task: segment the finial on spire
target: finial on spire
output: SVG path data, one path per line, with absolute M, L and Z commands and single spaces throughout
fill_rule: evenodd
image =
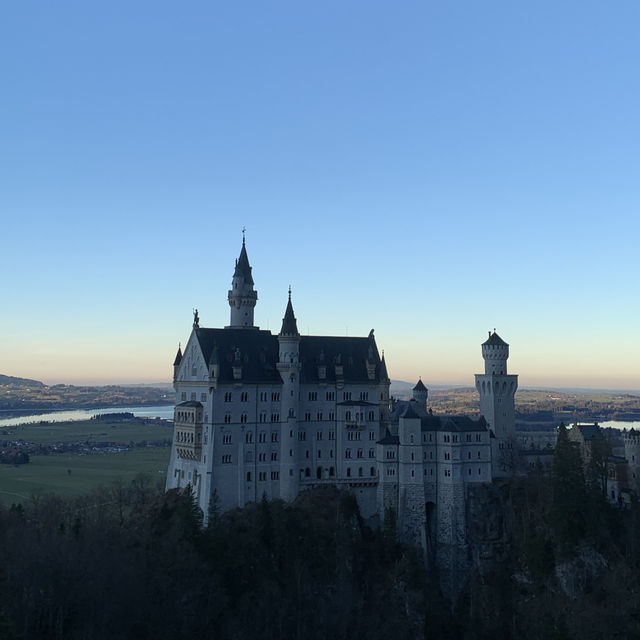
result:
M 245 244 L 245 237 L 246 227 L 243 226 L 242 230 L 243 238 L 243 247 Z
M 288 298 L 290 302 L 291 300 L 291 294 L 292 292 L 291 285 L 289 285 L 288 290 Z

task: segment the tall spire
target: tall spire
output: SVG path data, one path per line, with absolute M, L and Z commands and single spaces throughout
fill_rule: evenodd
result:
M 257 299 L 257 293 L 254 289 L 254 282 L 252 276 L 252 269 L 250 265 L 246 249 L 245 234 L 245 230 L 243 227 L 243 238 L 241 251 L 239 257 L 235 263 L 235 268 L 232 280 L 232 287 L 228 293 L 228 299 L 230 307 L 230 324 L 228 328 L 244 328 L 249 329 L 254 328 L 254 309 Z
M 288 297 L 288 301 L 280 333 L 279 336 L 298 336 L 300 335 L 297 328 L 297 322 L 294 313 L 291 298 L 291 288 L 289 285 Z

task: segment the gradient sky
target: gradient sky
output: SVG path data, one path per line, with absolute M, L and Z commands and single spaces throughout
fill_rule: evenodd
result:
M 198 307 L 203 327 L 228 324 L 227 294 L 244 227 L 259 298 L 255 319 L 262 328 L 279 329 L 290 283 L 299 327 L 304 334 L 366 335 L 373 326 L 392 378 L 469 385 L 482 367 L 480 344 L 494 326 L 511 347 L 510 372 L 520 374 L 520 385 L 640 389 L 638 254 L 640 198 L 640 3 L 634 0 L 376 2 L 371 0 L 307 2 L 5 2 L 0 9 L 0 187 L 2 303 L 0 318 L 0 372 L 54 382 L 168 381 L 177 344 L 189 337 L 193 307 Z

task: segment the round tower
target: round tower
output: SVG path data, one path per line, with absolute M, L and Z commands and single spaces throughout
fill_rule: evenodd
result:
M 426 412 L 427 410 L 428 390 L 420 378 L 418 382 L 412 390 L 413 394 L 413 398 L 421 411 Z
M 507 360 L 509 356 L 509 345 L 494 331 L 482 345 L 482 353 L 485 364 L 485 374 L 475 374 L 476 388 L 479 394 L 480 411 L 493 435 L 492 440 L 492 473 L 494 477 L 510 475 L 514 471 L 513 466 L 516 452 L 515 423 L 515 394 L 518 384 L 517 375 L 507 375 Z
M 232 288 L 228 292 L 228 299 L 230 307 L 230 324 L 228 328 L 242 328 L 251 329 L 256 328 L 254 325 L 254 310 L 257 300 L 257 291 L 254 290 L 254 282 L 252 276 L 252 269 L 249 262 L 246 250 L 244 232 L 243 230 L 243 240 L 240 255 L 236 262 L 234 274 L 232 280 Z
M 494 329 L 493 335 L 490 331 L 488 339 L 482 345 L 482 355 L 485 362 L 485 374 L 490 374 L 507 375 L 507 360 L 509 356 L 509 345 L 500 338 Z

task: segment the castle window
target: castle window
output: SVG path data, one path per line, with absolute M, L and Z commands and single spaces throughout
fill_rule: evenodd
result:
M 288 413 L 288 417 L 292 418 L 295 417 L 295 413 L 293 408 L 289 408 Z
M 467 434 L 466 436 L 466 440 L 467 442 L 471 442 L 471 434 Z
M 335 413 L 330 411 L 328 417 L 329 421 L 334 421 L 335 419 Z
M 446 452 L 444 454 L 444 459 L 446 460 L 450 460 L 450 453 Z
M 359 477 L 363 477 L 363 468 L 361 467 L 359 467 L 358 471 L 358 475 Z
M 445 469 L 444 472 L 444 476 L 446 477 L 450 477 L 451 475 L 451 470 L 449 469 Z
M 329 476 L 332 477 L 335 475 L 335 471 L 333 466 L 332 465 L 329 469 Z
M 197 370 L 195 366 L 191 368 L 191 375 L 192 377 L 196 377 L 197 375 Z
M 194 392 L 193 391 L 190 395 L 190 397 L 191 401 L 195 401 L 196 399 L 196 393 Z
M 375 432 L 373 431 L 369 431 L 369 440 L 374 440 L 375 438 Z
M 272 471 L 271 474 L 271 479 L 274 480 L 279 480 L 279 471 Z
M 271 455 L 271 460 L 273 461 L 277 461 L 278 457 L 277 456 L 277 452 L 272 452 Z
M 311 469 L 307 467 L 305 470 L 305 477 L 309 478 L 311 474 L 310 470 Z
M 413 470 L 411 470 L 411 477 L 415 477 L 415 471 Z
M 184 401 L 186 400 L 186 392 L 182 392 L 181 395 L 181 400 Z
M 317 418 L 315 418 L 319 421 L 322 421 L 323 417 L 322 411 L 317 413 Z
M 241 402 L 248 402 L 248 392 L 242 392 L 241 395 Z
M 273 442 L 277 443 L 279 438 L 278 436 L 279 436 L 278 432 L 272 432 L 271 435 L 271 442 Z
M 266 460 L 266 453 L 260 453 L 258 456 L 258 462 L 265 462 Z
M 367 401 L 368 399 L 368 392 L 360 392 L 360 400 L 363 401 Z
M 370 474 L 372 477 L 376 475 L 375 469 L 376 468 L 372 466 L 370 469 Z
M 305 441 L 306 439 L 306 432 L 302 431 L 299 431 L 298 433 L 298 437 L 299 441 Z
M 478 468 L 478 475 L 481 475 L 481 468 Z
M 259 481 L 261 482 L 265 482 L 267 478 L 266 476 L 267 476 L 266 472 L 259 472 Z
M 243 413 L 241 416 L 241 422 L 242 424 L 246 424 L 247 423 L 248 417 L 246 413 Z
M 410 437 L 410 443 L 413 444 L 414 444 L 414 438 L 413 433 Z
M 335 438 L 335 431 L 329 431 L 328 438 L 330 440 L 334 440 Z
M 327 391 L 326 394 L 326 399 L 327 401 L 331 401 L 335 400 L 335 392 L 333 391 Z
M 266 441 L 266 433 L 265 431 L 261 431 L 258 435 L 259 439 L 259 443 L 265 443 Z
M 468 459 L 471 459 L 471 452 L 468 452 Z
M 363 451 L 362 449 L 358 449 L 357 452 L 357 458 L 362 458 L 363 456 Z
M 305 421 L 310 421 L 311 419 L 311 414 L 310 412 L 306 412 L 305 415 Z
M 226 392 L 224 396 L 224 402 L 231 402 L 232 400 L 232 393 L 230 392 Z
M 333 449 L 330 449 L 329 457 L 332 458 L 333 458 Z
M 471 475 L 471 470 L 469 467 L 468 471 L 468 475 Z
M 293 451 L 291 448 L 289 451 L 289 456 L 292 457 L 293 455 Z
M 310 458 L 310 454 L 309 450 L 307 450 L 306 449 L 305 456 L 307 459 Z
M 273 413 L 275 414 L 271 414 L 271 422 L 279 422 L 279 414 L 277 413 Z
M 272 401 L 275 402 L 279 401 L 280 399 L 280 393 L 278 392 L 273 392 L 272 395 Z
M 347 477 L 351 477 L 351 469 L 349 466 L 346 471 L 346 473 Z
M 322 479 L 322 467 L 317 467 L 316 475 L 318 480 Z
M 430 475 L 433 476 L 433 469 L 430 470 Z
M 224 422 L 227 424 L 230 424 L 231 422 L 231 415 L 230 413 L 226 413 L 224 418 Z
M 204 403 L 206 402 L 207 397 L 206 393 L 201 393 L 201 402 Z
M 352 393 L 350 392 L 345 392 L 347 391 L 343 392 L 343 401 L 350 401 L 351 399 Z
M 250 471 L 246 473 L 246 479 L 249 483 L 251 481 L 252 475 Z
M 454 443 L 458 441 L 458 436 L 456 435 L 453 436 L 453 441 Z
M 477 457 L 480 458 L 481 458 L 481 453 L 479 450 L 477 453 Z
M 345 415 L 345 419 L 347 420 L 351 420 L 351 412 L 349 411 L 347 411 Z
M 267 416 L 266 412 L 261 412 L 259 416 L 259 422 L 263 423 L 267 421 Z
M 318 441 L 322 441 L 323 432 L 321 431 L 317 431 L 316 436 L 316 440 Z
M 314 391 L 315 392 L 310 392 L 308 393 L 308 397 L 309 401 L 317 401 L 318 397 L 318 393 Z
M 246 435 L 246 442 L 247 444 L 251 444 L 253 441 L 253 433 L 251 432 L 247 432 Z
M 432 442 L 433 438 L 433 434 L 429 434 L 429 441 Z
M 414 454 L 412 451 L 411 456 L 411 460 L 414 461 Z
M 318 449 L 317 454 L 317 458 L 320 459 L 321 459 L 322 455 L 322 453 L 320 449 Z
M 260 401 L 264 401 L 263 402 L 267 400 L 267 392 L 260 392 Z
M 476 434 L 476 442 L 481 442 L 481 434 Z
M 387 470 L 387 475 L 390 476 L 394 476 L 396 472 L 395 473 L 395 469 L 391 468 Z
M 291 468 L 289 471 L 289 475 L 292 476 L 293 476 L 293 471 Z
M 370 421 L 374 421 L 375 417 L 375 415 L 373 411 L 370 411 L 368 415 L 368 420 Z
M 349 459 L 351 458 L 351 449 L 347 448 L 345 451 L 345 457 Z
M 369 450 L 369 458 L 374 458 L 375 456 L 375 452 L 373 448 L 372 448 L 370 449 Z
M 232 456 L 229 454 L 227 454 L 222 456 L 222 463 L 225 464 L 230 464 L 232 461 Z

